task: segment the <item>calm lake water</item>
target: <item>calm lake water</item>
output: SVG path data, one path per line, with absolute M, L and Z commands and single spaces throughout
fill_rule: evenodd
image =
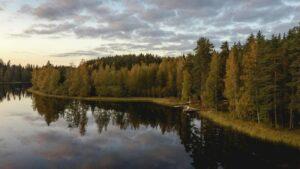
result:
M 226 128 L 221 127 L 195 114 L 185 114 L 178 109 L 170 108 L 148 103 L 112 103 L 54 99 L 31 95 L 25 92 L 24 88 L 19 86 L 1 86 L 0 93 L 0 168 L 6 169 L 79 168 L 85 169 L 94 168 L 111 168 L 115 169 L 138 168 L 180 169 L 191 168 L 211 169 L 234 168 L 238 169 L 249 168 L 257 168 L 272 169 L 281 168 L 294 169 L 300 168 L 300 151 L 283 145 L 273 144 L 248 137 Z

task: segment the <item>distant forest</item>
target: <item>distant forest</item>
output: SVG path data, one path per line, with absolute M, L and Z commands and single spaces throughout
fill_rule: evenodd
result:
M 216 51 L 209 39 L 201 37 L 197 42 L 193 53 L 177 57 L 160 57 L 149 54 L 143 55 L 128 55 L 100 58 L 83 62 L 77 67 L 55 66 L 50 63 L 40 68 L 34 69 L 32 75 L 33 89 L 49 94 L 75 96 L 101 96 L 124 97 L 134 96 L 153 97 L 176 97 L 184 101 L 194 101 L 201 104 L 202 108 L 219 111 L 230 111 L 234 117 L 262 122 L 272 118 L 277 125 L 277 116 L 286 116 L 292 119 L 295 113 L 299 113 L 300 107 L 299 101 L 300 97 L 300 25 L 289 30 L 287 34 L 273 35 L 267 39 L 260 31 L 255 35 L 251 34 L 243 45 L 239 41 L 230 47 L 227 42 L 223 42 L 220 50 Z M 294 127 L 291 122 L 290 128 Z
M 9 60 L 6 64 L 0 58 L 0 83 L 4 83 L 21 82 L 26 82 L 30 83 L 31 81 L 31 74 L 34 66 L 28 65 L 24 67 L 20 65 L 11 65 Z

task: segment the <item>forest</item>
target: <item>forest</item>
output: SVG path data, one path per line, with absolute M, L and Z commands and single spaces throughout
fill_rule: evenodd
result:
M 30 83 L 31 81 L 31 74 L 34 66 L 28 65 L 24 67 L 20 65 L 11 65 L 10 61 L 9 61 L 6 63 L 2 62 L 4 61 L 0 59 L 0 83 L 7 83 L 22 82 L 26 82 Z
M 271 119 L 277 124 L 277 116 L 284 116 L 292 119 L 295 113 L 299 113 L 300 107 L 299 101 L 300 97 L 300 26 L 296 26 L 284 34 L 273 35 L 267 39 L 260 31 L 256 35 L 250 34 L 244 43 L 237 42 L 230 46 L 227 42 L 223 42 L 219 50 L 216 50 L 210 40 L 203 37 L 199 38 L 193 53 L 176 57 L 161 57 L 149 54 L 113 56 L 86 61 L 82 61 L 78 67 L 72 66 L 55 66 L 48 62 L 45 66 L 33 69 L 32 76 L 33 89 L 48 94 L 87 97 L 87 96 L 114 97 L 175 97 L 185 102 L 198 102 L 203 109 L 230 112 L 234 117 L 261 122 Z M 293 123 L 288 127 L 293 128 Z

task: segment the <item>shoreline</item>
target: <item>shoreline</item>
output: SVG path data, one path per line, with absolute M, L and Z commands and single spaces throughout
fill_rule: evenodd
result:
M 300 150 L 300 129 L 296 129 L 292 130 L 281 128 L 276 129 L 266 125 L 267 124 L 261 124 L 251 121 L 247 121 L 233 118 L 227 113 L 218 112 L 206 111 L 199 113 L 204 117 L 209 119 L 217 124 L 218 124 L 224 127 L 227 127 L 234 130 L 247 135 L 251 137 L 271 142 L 280 144 L 284 144 L 298 149 Z
M 161 105 L 172 107 L 178 106 L 182 106 L 183 104 L 184 103 L 175 98 L 162 98 L 144 97 L 100 97 L 96 96 L 88 97 L 70 96 L 56 95 L 48 94 L 38 91 L 34 90 L 30 88 L 31 89 L 27 89 L 27 91 L 33 94 L 36 94 L 41 96 L 48 97 L 63 99 L 74 99 L 79 100 L 94 101 L 98 101 L 117 102 L 146 102 L 155 103 Z
M 0 82 L 0 85 L 7 85 L 20 84 L 31 84 L 31 82 Z
M 233 118 L 227 113 L 214 112 L 210 111 L 201 111 L 197 113 L 199 113 L 202 117 L 206 118 L 219 125 L 232 129 L 236 131 L 247 135 L 251 137 L 267 141 L 274 143 L 284 144 L 295 148 L 300 149 L 300 130 L 298 129 L 291 131 L 287 129 L 275 129 L 263 124 L 259 124 L 251 121 L 247 121 Z M 48 94 L 31 89 L 27 89 L 28 92 L 42 96 L 47 97 L 57 98 L 64 99 L 72 99 L 92 101 L 123 102 L 146 102 L 155 103 L 160 105 L 173 107 L 178 106 L 183 106 L 183 102 L 182 102 L 175 98 L 163 98 L 141 97 L 96 97 L 98 96 L 92 97 L 78 97 L 68 96 L 54 95 Z

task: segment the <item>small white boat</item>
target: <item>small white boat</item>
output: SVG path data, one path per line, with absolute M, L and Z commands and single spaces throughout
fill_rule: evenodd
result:
M 183 108 L 183 112 L 191 112 L 200 111 L 198 109 L 188 106 L 184 106 Z

